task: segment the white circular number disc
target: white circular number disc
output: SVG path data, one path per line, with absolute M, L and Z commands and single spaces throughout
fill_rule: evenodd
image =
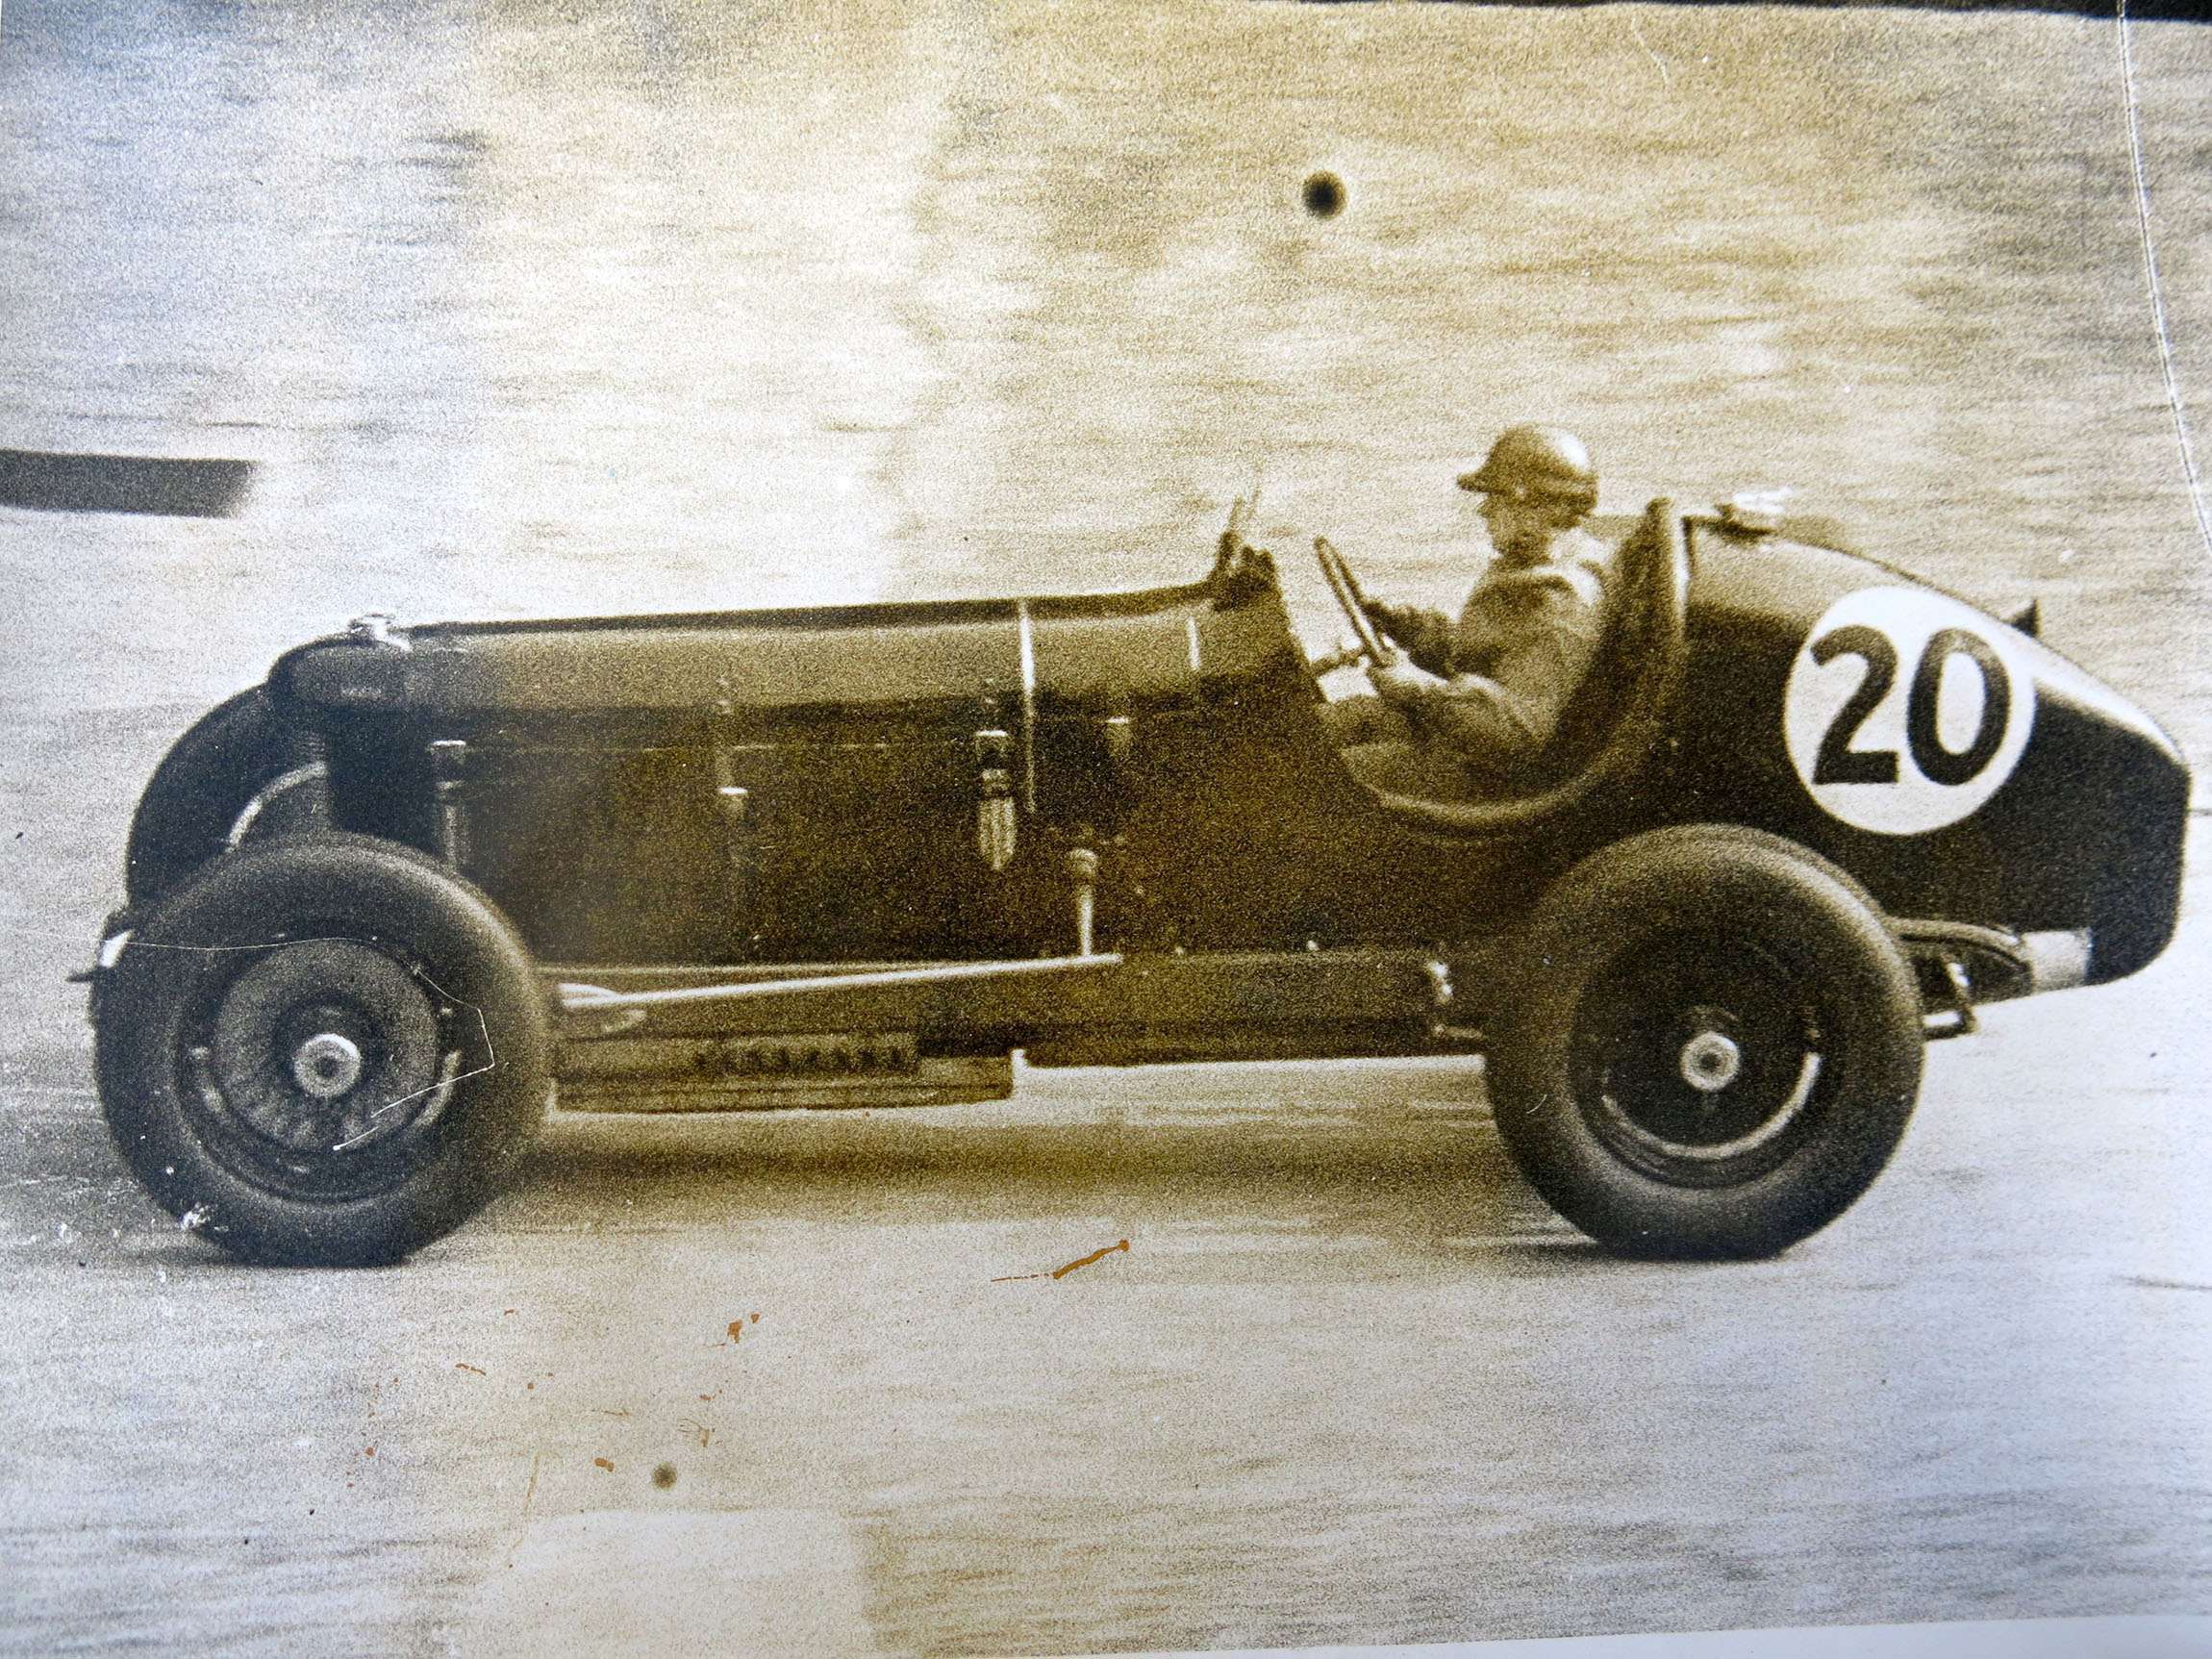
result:
M 1961 602 L 1922 590 L 1876 588 L 1858 591 L 1833 604 L 1807 636 L 1789 673 L 1783 714 L 1785 741 L 1797 775 L 1823 812 L 1859 828 L 1890 835 L 1921 834 L 1960 821 L 1987 801 L 2013 771 L 2029 739 L 2036 700 L 2033 667 L 2012 631 Z

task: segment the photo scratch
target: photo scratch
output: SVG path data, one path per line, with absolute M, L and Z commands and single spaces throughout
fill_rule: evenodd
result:
M 2212 555 L 2212 509 L 2208 507 L 2175 363 L 2175 353 L 2155 245 L 2144 143 L 2140 120 L 2140 100 L 2133 47 L 2133 25 L 2125 0 L 2118 0 L 2116 29 L 2134 197 L 2147 294 L 2158 347 L 2164 386 L 2175 441 L 2199 535 L 2206 552 Z

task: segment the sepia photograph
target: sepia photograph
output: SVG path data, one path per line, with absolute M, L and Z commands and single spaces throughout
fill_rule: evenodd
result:
M 1241 1652 L 2159 1656 L 2212 1651 L 2212 926 L 2199 834 L 2212 744 L 2212 30 L 2189 5 L 1191 0 L 5 0 L 0 50 L 0 1230 L 12 1295 L 0 1330 L 0 1653 L 990 1655 Z

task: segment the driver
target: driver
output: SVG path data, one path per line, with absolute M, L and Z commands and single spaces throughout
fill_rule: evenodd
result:
M 1458 478 L 1460 488 L 1476 492 L 1494 556 L 1455 620 L 1439 612 L 1364 602 L 1378 629 L 1403 650 L 1369 666 L 1376 694 L 1324 705 L 1324 722 L 1360 781 L 1382 790 L 1444 799 L 1493 794 L 1527 788 L 1572 694 L 1588 670 L 1604 632 L 1608 549 L 1581 527 L 1595 506 L 1598 482 L 1588 449 L 1573 434 L 1556 427 L 1521 424 L 1502 432 L 1478 468 Z

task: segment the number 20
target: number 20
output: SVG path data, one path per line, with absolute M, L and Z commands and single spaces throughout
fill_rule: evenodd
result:
M 1978 775 L 2002 744 L 2010 713 L 2011 686 L 2005 667 L 1993 649 L 1973 631 L 1946 627 L 1933 633 L 1920 656 L 1908 693 L 1905 726 L 1908 745 L 1916 767 L 1932 782 L 1942 786 L 1959 786 Z M 1820 745 L 1812 781 L 1816 784 L 1897 784 L 1899 759 L 1894 749 L 1857 749 L 1850 745 L 1864 721 L 1890 692 L 1898 667 L 1896 647 L 1886 634 L 1871 626 L 1852 623 L 1826 634 L 1809 647 L 1814 663 L 1823 666 L 1842 655 L 1856 655 L 1867 663 L 1867 674 L 1839 710 Z M 1938 722 L 1938 704 L 1944 666 L 1953 654 L 1970 658 L 1982 677 L 1984 691 L 1977 727 L 1966 747 L 1954 752 L 1944 743 Z

